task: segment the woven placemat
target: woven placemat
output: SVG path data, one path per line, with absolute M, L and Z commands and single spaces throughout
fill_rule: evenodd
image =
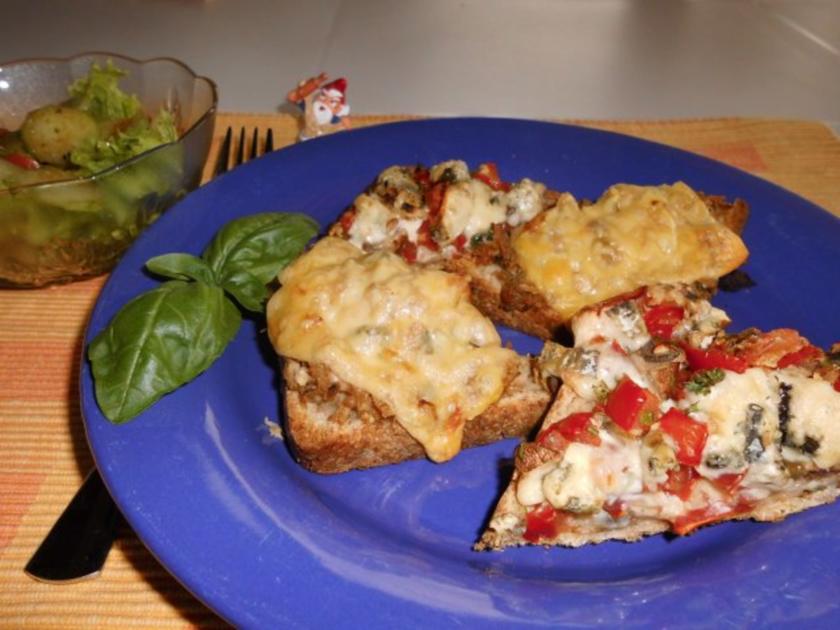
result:
M 38 583 L 27 577 L 21 569 L 78 487 L 93 462 L 85 440 L 77 395 L 81 343 L 84 327 L 104 277 L 73 284 L 32 291 L 0 290 L 0 555 L 0 624 L 4 627 L 62 628 L 69 627 L 223 627 L 223 622 L 190 595 L 157 562 L 129 530 L 122 531 L 100 578 L 63 587 Z M 840 142 L 828 128 L 815 122 L 754 119 L 717 119 L 668 121 L 573 121 L 582 125 L 621 132 L 693 151 L 722 161 L 782 185 L 840 216 Z M 286 115 L 219 114 L 209 165 L 214 164 L 218 144 L 227 127 L 273 129 L 277 146 L 293 143 L 297 132 L 296 120 Z M 404 119 L 396 116 L 355 117 L 357 127 Z

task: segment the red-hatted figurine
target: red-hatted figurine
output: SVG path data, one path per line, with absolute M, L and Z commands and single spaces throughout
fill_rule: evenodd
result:
M 343 129 L 348 129 L 351 125 L 349 116 L 350 108 L 346 101 L 347 82 L 345 78 L 340 78 L 327 83 L 328 77 L 324 72 L 317 76 L 313 77 L 299 83 L 297 87 L 288 93 L 287 99 L 302 109 L 304 125 L 299 135 L 301 141 Z

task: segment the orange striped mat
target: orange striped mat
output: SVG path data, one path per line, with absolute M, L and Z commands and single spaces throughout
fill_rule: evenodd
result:
M 0 291 L 0 581 L 0 624 L 4 627 L 212 627 L 224 624 L 196 600 L 159 565 L 130 531 L 123 531 L 99 579 L 65 586 L 39 584 L 24 575 L 22 567 L 76 490 L 93 462 L 85 440 L 77 395 L 81 342 L 86 320 L 105 278 L 39 290 Z M 718 159 L 787 187 L 840 216 L 840 141 L 827 127 L 814 122 L 755 119 L 617 122 L 574 121 L 583 125 L 617 131 L 680 147 Z M 296 121 L 285 115 L 220 114 L 209 164 L 213 164 L 219 141 L 227 126 L 273 128 L 278 146 L 295 141 Z M 368 116 L 356 118 L 356 125 L 376 124 L 401 117 Z

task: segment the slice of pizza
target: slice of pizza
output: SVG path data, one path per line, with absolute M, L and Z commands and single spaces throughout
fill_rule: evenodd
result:
M 545 377 L 562 379 L 562 385 L 534 441 L 518 447 L 513 476 L 476 548 L 495 549 L 526 544 L 577 546 L 613 539 L 631 541 L 656 533 L 688 534 L 701 526 L 739 518 L 771 521 L 836 499 L 840 490 L 840 343 L 826 353 L 789 328 L 763 332 L 753 329 L 734 335 L 726 335 L 727 316 L 708 302 L 697 287 L 655 287 L 582 311 L 571 323 L 577 345 L 571 349 L 548 343 L 540 362 Z
M 549 190 L 542 184 L 527 178 L 511 183 L 501 180 L 495 165 L 486 162 L 471 173 L 465 161 L 451 160 L 429 168 L 394 166 L 383 171 L 369 189 L 360 195 L 332 228 L 330 234 L 346 239 L 365 251 L 386 250 L 396 252 L 410 263 L 444 268 L 469 278 L 472 303 L 495 322 L 547 339 L 583 308 L 646 285 L 658 283 L 689 283 L 702 280 L 712 282 L 738 267 L 748 255 L 739 235 L 749 211 L 743 201 L 727 202 L 721 197 L 701 195 L 682 182 L 659 186 L 612 185 L 596 202 L 578 202 L 572 195 Z

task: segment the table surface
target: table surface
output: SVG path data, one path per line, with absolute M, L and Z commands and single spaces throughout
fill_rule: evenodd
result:
M 78 398 L 78 380 L 85 323 L 105 278 L 98 278 L 63 286 L 27 291 L 0 290 L 0 506 L 0 626 L 42 628 L 143 626 L 148 627 L 216 627 L 224 624 L 183 589 L 153 558 L 129 529 L 123 530 L 99 579 L 63 586 L 40 584 L 27 577 L 21 569 L 79 485 L 93 462 L 85 440 Z M 694 151 L 725 162 L 789 188 L 840 216 L 840 140 L 825 126 L 817 122 L 767 119 L 726 118 L 671 121 L 582 121 L 586 125 L 630 134 Z M 287 115 L 220 114 L 209 164 L 227 126 L 272 128 L 279 146 L 295 141 L 297 122 Z M 376 124 L 398 117 L 358 117 L 356 125 Z
M 0 60 L 44 55 L 65 56 L 86 50 L 107 50 L 142 58 L 164 55 L 178 57 L 219 84 L 222 110 L 272 112 L 281 106 L 285 94 L 299 79 L 321 72 L 349 77 L 348 101 L 357 112 L 435 115 L 497 115 L 531 118 L 675 118 L 721 116 L 774 116 L 840 122 L 840 4 L 837 0 L 399 0 L 315 0 L 307 2 L 288 0 L 3 0 L 4 24 Z

